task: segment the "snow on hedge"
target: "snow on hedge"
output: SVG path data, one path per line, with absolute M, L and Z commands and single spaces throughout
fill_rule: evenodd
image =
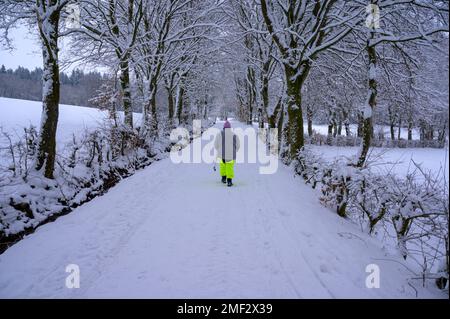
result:
M 355 166 L 355 158 L 338 156 L 331 160 L 323 158 L 318 149 L 308 146 L 300 151 L 298 157 L 293 163 L 296 174 L 300 175 L 307 183 L 320 190 L 321 202 L 335 211 L 339 216 L 350 219 L 359 224 L 363 230 L 378 237 L 390 247 L 398 249 L 399 253 L 405 258 L 409 258 L 418 263 L 423 271 L 415 276 L 424 280 L 434 279 L 440 288 L 448 285 L 449 273 L 448 227 L 449 213 L 449 201 L 447 181 L 443 170 L 428 170 L 420 164 L 413 161 L 408 162 L 409 168 L 402 174 L 395 173 L 395 170 L 384 167 L 382 171 L 377 166 L 377 161 L 370 162 L 364 167 L 360 168 Z

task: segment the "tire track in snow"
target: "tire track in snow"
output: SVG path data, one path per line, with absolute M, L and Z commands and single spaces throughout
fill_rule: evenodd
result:
M 274 205 L 268 206 L 266 201 L 263 209 L 258 209 L 260 219 L 265 230 L 269 237 L 267 241 L 269 243 L 268 248 L 272 253 L 273 256 L 275 257 L 281 271 L 287 281 L 295 294 L 297 298 L 303 298 L 302 294 L 298 289 L 294 281 L 291 276 L 286 269 L 279 252 L 277 248 L 272 245 L 276 240 L 276 236 L 274 236 L 274 231 L 272 225 L 268 220 L 267 216 L 264 212 L 267 210 L 273 210 Z M 261 184 L 265 184 L 260 182 L 257 184 L 259 189 L 258 193 L 266 195 L 262 199 L 263 202 L 268 199 L 271 200 L 270 192 L 261 192 Z M 267 184 L 265 187 L 267 191 Z
M 279 189 L 273 189 L 274 185 L 271 181 L 267 182 L 268 180 L 267 176 L 262 176 L 259 180 L 264 180 L 264 182 L 257 182 L 258 188 L 258 194 L 265 195 L 260 199 L 259 203 L 264 202 L 263 209 L 259 209 L 261 213 L 262 221 L 267 232 L 272 238 L 271 242 L 279 242 L 278 247 L 270 246 L 277 260 L 284 275 L 299 298 L 303 296 L 296 283 L 299 280 L 294 279 L 294 275 L 288 271 L 282 256 L 282 247 L 289 246 L 293 251 L 292 255 L 296 255 L 300 257 L 303 262 L 302 264 L 307 266 L 308 270 L 314 277 L 327 294 L 334 298 L 336 297 L 324 282 L 303 252 L 303 245 L 289 227 L 286 226 L 284 221 L 286 218 L 280 214 L 274 215 L 274 213 L 280 211 L 279 206 L 283 205 L 283 201 L 276 203 L 273 196 L 275 194 L 279 194 Z M 275 236 L 275 234 L 283 234 L 285 239 L 283 243 L 280 240 L 279 236 Z M 290 246 L 286 242 L 294 242 Z M 307 277 L 304 275 L 300 274 L 303 279 Z M 292 263 L 297 263 L 294 259 Z M 288 264 L 291 268 L 293 264 Z M 277 231 L 274 229 L 280 229 Z
M 266 240 L 267 245 L 266 250 L 275 258 L 271 261 L 273 265 L 272 268 L 272 272 L 277 273 L 281 273 L 291 290 L 297 298 L 303 298 L 302 293 L 298 289 L 293 279 L 286 269 L 286 268 L 277 249 L 270 243 L 274 241 L 274 238 L 272 229 L 266 222 L 263 217 L 266 233 L 270 235 L 270 238 Z M 285 297 L 287 296 L 282 296 Z
M 281 293 L 284 287 L 292 287 L 288 289 L 293 292 L 292 284 L 286 278 L 282 279 L 284 283 L 280 283 L 280 278 L 283 278 L 283 272 L 279 270 L 279 266 L 269 246 L 271 241 L 266 232 L 260 219 L 259 213 L 254 207 L 265 203 L 258 198 L 254 198 L 246 191 L 251 189 L 240 185 L 238 180 L 255 177 L 249 173 L 253 168 L 250 164 L 242 168 L 242 174 L 238 179 L 236 187 L 228 188 L 224 187 L 221 203 L 226 203 L 226 209 L 215 209 L 214 221 L 215 227 L 213 233 L 211 246 L 214 250 L 208 262 L 204 285 L 209 287 L 211 295 L 221 297 L 238 297 L 243 298 L 256 296 L 261 297 L 273 297 L 273 284 L 280 288 L 275 293 L 284 297 L 287 293 Z M 252 187 L 251 195 L 256 188 Z
M 116 234 L 121 234 L 116 243 L 105 251 L 101 252 L 100 258 L 97 250 L 95 249 L 91 252 L 96 254 L 97 260 L 96 264 L 87 276 L 83 274 L 83 281 L 84 283 L 76 293 L 74 297 L 81 297 L 85 296 L 101 277 L 103 274 L 108 272 L 108 268 L 115 263 L 114 261 L 130 240 L 157 210 L 158 206 L 162 203 L 161 198 L 162 193 L 167 190 L 165 187 L 171 179 L 167 178 L 174 172 L 171 170 L 167 170 L 161 169 L 152 179 L 159 181 L 155 192 L 151 191 L 151 196 L 145 196 L 145 193 L 141 193 L 141 199 L 143 202 L 141 205 L 136 207 L 127 214 L 122 215 L 122 219 L 106 231 Z M 138 217 L 134 219 L 132 223 L 129 223 L 129 215 L 133 215 L 134 211 L 141 211 Z M 167 171 L 171 172 L 164 178 L 160 178 L 162 174 Z M 85 256 L 85 258 L 89 259 L 93 256 Z M 123 230 L 122 228 L 124 224 L 127 224 Z M 142 187 L 141 191 L 146 188 Z M 149 186 L 144 184 L 141 186 Z M 114 213 L 118 212 L 110 212 Z
M 361 275 L 356 275 L 366 258 L 381 253 L 374 246 L 360 248 L 361 244 L 342 240 L 336 233 L 337 229 L 351 230 L 346 223 L 338 221 L 331 216 L 316 215 L 316 211 L 325 214 L 312 192 L 294 182 L 286 169 L 270 177 L 258 174 L 251 164 L 245 164 L 237 175 L 236 187 L 211 189 L 210 167 L 200 165 L 198 169 L 188 165 L 173 166 L 168 158 L 153 165 L 120 183 L 108 193 L 79 208 L 71 214 L 45 226 L 0 257 L 0 293 L 7 296 L 58 297 L 121 297 L 137 296 L 141 297 L 222 298 L 334 297 L 345 284 L 349 290 L 342 292 L 354 296 L 381 297 L 400 296 L 394 283 L 382 294 L 363 292 L 359 284 Z M 64 289 L 64 267 L 68 261 L 81 262 L 81 290 L 77 291 Z M 322 262 L 330 262 L 332 269 L 339 273 L 330 275 L 326 268 L 322 274 Z M 401 272 L 391 272 L 390 278 L 396 283 L 396 276 Z M 214 207 L 211 214 L 211 203 L 221 207 Z M 355 251 L 363 255 L 354 257 Z
M 232 227 L 227 227 L 230 240 L 227 242 L 229 250 L 236 253 L 235 262 L 238 266 L 235 270 L 234 278 L 238 279 L 240 286 L 240 290 L 243 298 L 252 296 L 247 289 L 251 286 L 254 290 L 252 295 L 257 294 L 265 297 L 270 290 L 269 282 L 274 279 L 274 268 L 268 259 L 264 245 L 265 241 L 261 229 L 256 221 L 258 217 L 254 210 L 255 204 L 252 197 L 248 193 L 236 188 L 227 190 L 230 195 L 231 202 L 235 205 L 231 208 L 233 220 Z M 246 170 L 251 170 L 252 166 L 248 164 Z M 242 287 L 244 282 L 247 287 Z M 264 279 L 260 277 L 264 274 Z
M 214 216 L 214 229 L 212 237 L 211 247 L 209 249 L 211 256 L 207 259 L 208 261 L 206 268 L 205 281 L 204 285 L 206 286 L 208 290 L 212 290 L 212 295 L 223 296 L 220 294 L 226 294 L 226 286 L 229 281 L 227 277 L 227 274 L 229 270 L 228 259 L 223 257 L 226 255 L 226 249 L 224 246 L 226 236 L 224 226 L 224 218 L 223 211 L 215 210 L 216 214 Z
M 238 214 L 240 215 L 247 211 L 245 200 L 243 200 L 237 188 L 231 189 L 221 185 L 224 189 L 222 191 L 226 200 L 222 199 L 222 203 L 226 203 L 228 207 L 215 210 L 216 214 L 212 217 L 218 219 L 214 221 L 215 226 L 212 241 L 212 256 L 208 260 L 208 264 L 207 269 L 208 273 L 205 277 L 207 282 L 205 285 L 210 287 L 215 295 L 219 297 L 230 297 L 230 292 L 236 293 L 240 287 L 240 278 L 244 276 L 247 264 L 245 261 L 247 257 L 246 251 L 248 246 L 242 237 L 242 234 L 248 232 L 244 224 L 239 222 Z M 233 203 L 240 203 L 238 211 Z
M 305 255 L 302 248 L 303 243 L 299 241 L 298 236 L 293 232 L 291 228 L 286 226 L 285 222 L 285 218 L 278 213 L 278 218 L 274 218 L 281 226 L 285 233 L 290 234 L 290 239 L 296 243 L 292 247 L 298 247 L 298 251 L 300 254 L 304 263 L 308 266 L 309 270 L 314 276 L 323 288 L 332 298 L 337 298 L 334 294 L 327 286 L 318 273 L 315 267 L 310 263 L 308 259 Z M 275 202 L 272 196 L 268 196 L 269 200 L 272 204 L 271 207 L 276 208 L 271 211 L 273 212 L 279 212 L 278 206 Z M 265 183 L 265 193 L 274 193 L 269 188 L 269 184 Z

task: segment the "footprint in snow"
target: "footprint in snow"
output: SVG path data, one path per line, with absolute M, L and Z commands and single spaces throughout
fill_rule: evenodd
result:
M 328 267 L 324 264 L 321 264 L 319 269 L 321 269 L 319 270 L 323 273 L 329 273 L 330 271 Z
M 278 210 L 279 214 L 286 217 L 291 215 L 291 214 L 283 210 Z

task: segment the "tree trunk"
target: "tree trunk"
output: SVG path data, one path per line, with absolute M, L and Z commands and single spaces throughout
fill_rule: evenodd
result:
M 330 123 L 328 125 L 328 137 L 329 137 L 331 138 L 333 134 L 333 125 L 334 124 Z
M 174 125 L 173 124 L 173 121 L 175 110 L 174 90 L 174 81 L 176 74 L 174 71 L 170 76 L 170 78 L 166 78 L 165 81 L 165 87 L 167 91 L 168 105 L 168 121 L 170 126 Z
M 408 141 L 411 141 L 412 140 L 412 136 L 413 122 L 411 116 L 408 120 L 408 138 L 407 136 Z
M 252 125 L 253 121 L 253 108 L 255 100 L 255 92 L 254 87 L 255 89 L 255 83 L 254 72 L 249 66 L 247 69 L 247 78 L 248 108 L 249 112 L 248 113 L 247 125 Z
M 171 88 L 167 87 L 168 101 L 168 113 L 169 121 L 172 121 L 174 116 L 174 99 L 173 95 L 172 90 Z
M 369 60 L 369 89 L 368 100 L 364 110 L 363 119 L 363 140 L 357 164 L 358 167 L 363 167 L 366 161 L 367 156 L 371 143 L 373 133 L 373 129 L 372 116 L 377 104 L 377 86 L 376 71 L 377 64 L 376 51 L 376 47 L 369 44 L 370 39 L 367 44 L 367 49 Z M 376 33 L 372 31 L 371 34 L 371 39 L 373 39 Z
M 264 128 L 263 112 L 262 107 L 259 107 L 258 110 L 258 127 L 260 128 Z
M 150 89 L 150 93 L 151 111 L 151 127 L 152 133 L 157 133 L 158 131 L 158 118 L 156 101 L 157 91 L 157 83 L 155 78 L 152 82 L 152 85 Z
M 120 69 L 121 71 L 119 81 L 120 79 L 121 90 L 122 88 L 123 98 L 124 120 L 125 125 L 131 128 L 133 127 L 133 113 L 131 97 L 130 79 L 129 66 L 129 61 L 127 57 L 120 62 Z
M 346 135 L 348 138 L 351 134 L 350 129 L 349 119 L 349 115 L 347 110 L 344 110 L 343 112 L 344 122 L 344 126 Z
M 246 117 L 246 121 L 248 125 L 250 125 L 252 124 L 253 112 L 253 99 L 251 89 L 249 84 L 247 83 L 246 87 L 247 89 L 247 97 L 246 110 L 247 108 Z
M 308 136 L 311 137 L 313 134 L 313 125 L 312 120 L 313 116 L 313 112 L 310 105 L 308 105 L 306 109 L 307 115 L 307 123 L 308 129 L 307 127 L 308 132 Z
M 333 110 L 331 109 L 329 109 L 328 114 L 328 124 L 327 139 L 326 141 L 327 145 L 332 145 L 333 137 L 335 137 L 333 131 L 335 127 L 335 114 Z
M 440 148 L 445 146 L 445 142 L 447 134 L 447 122 L 445 122 L 445 124 L 441 126 L 443 127 L 438 131 L 438 140 Z
M 267 111 L 269 104 L 269 80 L 267 76 L 263 74 L 262 79 L 262 87 L 261 91 L 262 105 L 263 108 L 260 117 L 261 115 L 260 124 L 260 128 L 264 128 L 264 122 L 269 119 L 266 119 Z
M 340 136 L 342 135 L 342 121 L 339 121 L 338 124 L 337 131 L 337 135 Z
M 281 146 L 283 133 L 284 117 L 284 107 L 282 104 L 281 98 L 280 101 L 281 108 L 279 116 L 277 125 L 278 135 L 278 151 L 280 150 Z
M 326 144 L 331 146 L 332 145 L 333 135 L 333 125 L 330 121 L 328 124 L 328 128 L 327 135 Z
M 38 142 L 38 149 L 35 167 L 39 172 L 45 165 L 44 172 L 45 178 L 53 179 L 54 175 L 54 169 L 56 153 L 56 135 L 59 112 L 60 86 L 59 73 L 58 44 L 60 12 L 56 10 L 46 18 L 38 17 L 39 24 L 38 26 L 42 42 L 43 52 L 43 65 L 44 69 L 43 76 L 43 103 L 40 132 Z
M 142 121 L 142 125 L 140 134 L 145 138 L 149 137 L 149 135 L 153 135 L 157 133 L 158 125 L 157 126 L 156 107 L 156 87 L 150 85 L 149 88 L 148 98 L 146 100 L 143 107 Z M 154 81 L 150 81 L 151 84 Z
M 302 85 L 309 71 L 309 67 L 305 67 L 303 72 L 293 69 L 288 65 L 284 65 L 287 89 L 287 95 L 288 99 L 287 104 L 288 121 L 287 126 L 287 134 L 290 158 L 294 160 L 300 150 L 304 145 L 304 128 L 302 106 L 302 98 L 301 93 Z M 296 71 L 300 72 L 298 75 Z
M 269 128 L 276 128 L 277 126 L 277 119 L 279 119 L 279 117 L 283 117 L 281 116 L 283 115 L 278 113 L 283 112 L 282 107 L 282 98 L 280 97 L 276 105 L 272 115 L 268 118 Z
M 248 114 L 247 123 L 248 125 L 252 125 L 253 121 L 253 106 L 254 98 L 252 89 L 250 85 L 248 85 Z
M 395 117 L 392 109 L 390 105 L 388 108 L 388 112 L 390 128 L 390 136 L 392 141 L 395 140 Z
M 182 119 L 183 111 L 183 101 L 184 91 L 184 87 L 180 85 L 178 89 L 177 102 L 177 116 L 179 125 L 181 125 L 183 122 L 183 117 Z
M 357 133 L 357 137 L 361 137 L 363 136 L 363 132 L 364 120 L 362 115 L 360 114 L 358 114 L 358 120 Z
M 420 121 L 419 125 L 420 137 L 420 141 L 424 141 L 425 139 L 425 130 L 423 121 Z
M 204 104 L 203 115 L 203 119 L 205 119 L 205 121 L 208 117 L 208 100 L 206 95 L 205 98 Z
M 395 140 L 395 128 L 393 123 L 390 123 L 390 134 L 391 140 Z

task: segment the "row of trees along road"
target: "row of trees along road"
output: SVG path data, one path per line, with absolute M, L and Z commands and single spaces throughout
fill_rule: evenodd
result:
M 125 115 L 123 124 L 133 130 L 133 103 L 139 103 L 143 114 L 139 134 L 145 139 L 157 139 L 161 124 L 161 111 L 156 101 L 157 90 L 165 89 L 167 96 L 168 128 L 186 121 L 186 105 L 197 105 L 196 115 L 208 116 L 207 105 L 214 87 L 222 101 L 237 103 L 239 117 L 251 122 L 255 113 L 261 127 L 266 123 L 279 129 L 284 155 L 287 159 L 294 159 L 305 143 L 304 128 L 305 109 L 309 135 L 312 133 L 312 117 L 321 109 L 317 101 L 328 107 L 330 122 L 338 120 L 346 127 L 354 110 L 361 122 L 360 132 L 363 142 L 355 166 L 364 166 L 373 135 L 373 117 L 379 101 L 385 99 L 393 103 L 382 103 L 390 122 L 399 121 L 399 105 L 408 105 L 410 115 L 401 117 L 407 122 L 412 123 L 413 112 L 427 103 L 439 108 L 448 92 L 437 92 L 432 72 L 420 63 L 449 52 L 442 44 L 448 42 L 448 1 L 428 0 L 372 0 L 368 1 L 324 0 L 27 0 L 3 0 L 0 4 L 0 27 L 3 45 L 11 46 L 10 32 L 13 27 L 26 24 L 31 30 L 38 30 L 43 56 L 43 110 L 35 168 L 48 178 L 53 178 L 60 92 L 60 73 L 59 44 L 62 37 L 70 38 L 72 60 L 108 67 L 118 78 L 121 102 Z M 396 99 L 387 99 L 391 84 L 398 86 Z M 443 111 L 434 109 L 434 115 Z
M 242 106 L 239 113 L 241 118 L 251 122 L 256 116 L 261 124 L 265 122 L 274 127 L 283 124 L 283 146 L 287 160 L 295 158 L 305 142 L 304 131 L 305 112 L 308 125 L 307 132 L 312 135 L 312 117 L 329 120 L 329 129 L 341 132 L 343 126 L 350 135 L 349 125 L 351 120 L 359 123 L 358 134 L 363 138 L 362 146 L 355 165 L 364 166 L 374 133 L 374 115 L 391 126 L 391 137 L 395 138 L 394 125 L 406 123 L 408 130 L 408 139 L 412 139 L 413 124 L 419 127 L 424 136 L 433 136 L 432 131 L 437 130 L 443 141 L 448 127 L 448 50 L 448 1 L 405 1 L 401 0 L 385 1 L 378 0 L 368 1 L 299 1 L 235 0 L 230 3 L 228 14 L 236 22 L 233 37 L 240 39 L 235 46 L 234 54 L 244 63 L 235 77 L 237 99 Z

